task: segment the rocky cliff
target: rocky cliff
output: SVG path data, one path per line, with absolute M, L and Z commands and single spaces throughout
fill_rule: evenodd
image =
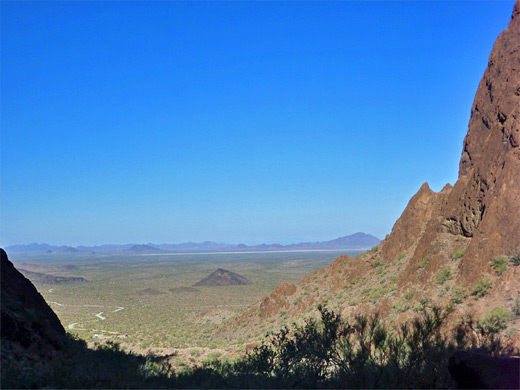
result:
M 418 240 L 414 258 L 418 259 L 438 252 L 442 245 L 438 242 L 443 233 L 448 233 L 453 237 L 469 238 L 459 267 L 461 271 L 458 277 L 465 283 L 475 282 L 481 272 L 475 270 L 485 271 L 492 256 L 503 254 L 520 246 L 520 29 L 520 6 L 517 1 L 508 27 L 497 39 L 489 59 L 488 66 L 479 85 L 471 111 L 468 132 L 465 138 L 459 168 L 459 178 L 453 187 L 448 185 L 438 194 L 432 193 L 425 184 L 411 201 L 401 218 L 396 223 L 389 238 L 382 245 L 383 254 L 389 258 L 395 257 L 400 251 L 408 249 Z
M 433 192 L 426 182 L 413 197 L 387 237 L 374 249 L 353 259 L 342 255 L 328 267 L 304 278 L 299 284 L 277 289 L 229 325 L 228 329 L 236 329 L 238 325 L 249 324 L 259 335 L 268 323 L 285 322 L 306 316 L 319 303 L 323 303 L 347 316 L 358 313 L 380 312 L 387 321 L 401 321 L 433 303 L 454 306 L 453 321 L 467 312 L 479 318 L 494 307 L 502 307 L 508 310 L 520 299 L 520 267 L 514 265 L 513 259 L 520 256 L 520 126 L 520 1 L 516 1 L 509 25 L 496 40 L 473 103 L 467 134 L 464 141 L 458 179 L 454 186 L 448 184 L 438 193 Z M 519 319 L 517 315 L 508 325 L 508 334 L 518 338 Z M 504 265 L 500 271 L 490 263 L 495 256 L 500 256 Z

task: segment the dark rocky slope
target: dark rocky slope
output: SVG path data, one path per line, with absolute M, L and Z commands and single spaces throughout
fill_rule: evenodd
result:
M 11 358 L 16 360 L 29 356 L 33 359 L 40 357 L 52 357 L 65 346 L 65 331 L 56 315 L 37 291 L 33 284 L 18 271 L 8 259 L 5 251 L 0 248 L 1 266 L 1 353 L 2 365 L 6 364 Z

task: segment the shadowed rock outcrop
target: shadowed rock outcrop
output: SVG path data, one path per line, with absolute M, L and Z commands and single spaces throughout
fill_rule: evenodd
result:
M 9 260 L 4 250 L 0 248 L 1 266 L 1 319 L 2 363 L 5 363 L 5 359 L 16 359 L 28 354 L 33 356 L 52 356 L 58 350 L 65 346 L 65 331 L 58 318 L 39 293 L 31 282 L 18 271 Z
M 516 389 L 520 388 L 520 361 L 518 358 L 500 357 L 492 357 L 478 351 L 460 351 L 453 354 L 449 361 L 449 370 L 451 375 L 457 383 L 457 388 L 462 389 Z

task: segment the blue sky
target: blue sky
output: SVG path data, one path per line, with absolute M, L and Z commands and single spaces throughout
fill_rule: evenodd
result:
M 362 2 L 1 2 L 1 245 L 35 242 L 76 245 L 137 242 L 172 243 L 210 240 L 229 243 L 294 242 L 324 240 L 362 231 L 384 238 L 421 184 L 427 180 L 436 192 L 448 182 L 454 184 L 473 99 L 495 39 L 508 24 L 514 1 Z

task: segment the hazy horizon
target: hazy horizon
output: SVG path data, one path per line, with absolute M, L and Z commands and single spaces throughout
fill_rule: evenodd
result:
M 248 243 L 240 242 L 217 242 L 209 240 L 197 241 L 190 240 L 181 242 L 122 242 L 118 243 L 110 242 L 99 243 L 90 245 L 78 244 L 59 243 L 37 242 L 30 242 L 5 245 L 6 246 L 0 245 L 3 248 L 12 246 L 47 245 L 61 247 L 59 246 L 80 247 L 97 247 L 114 245 L 114 246 L 137 245 L 176 245 L 189 243 L 200 244 L 207 242 L 211 242 L 230 246 L 235 245 L 242 245 L 252 246 L 265 244 L 268 245 L 293 245 L 305 243 L 313 243 L 330 241 L 360 233 L 369 235 L 380 240 L 382 239 L 369 233 L 360 232 L 353 233 L 324 240 L 299 241 L 295 242 L 282 242 L 278 241 L 268 242 Z
M 335 239 L 342 232 L 366 232 L 383 239 L 424 181 L 437 192 L 447 183 L 454 184 L 473 99 L 494 42 L 508 20 L 514 1 L 456 2 L 1 2 L 1 108 L 2 116 L 0 245 L 5 246 L 34 242 L 92 246 L 107 243 L 237 242 L 246 244 L 315 242 Z

